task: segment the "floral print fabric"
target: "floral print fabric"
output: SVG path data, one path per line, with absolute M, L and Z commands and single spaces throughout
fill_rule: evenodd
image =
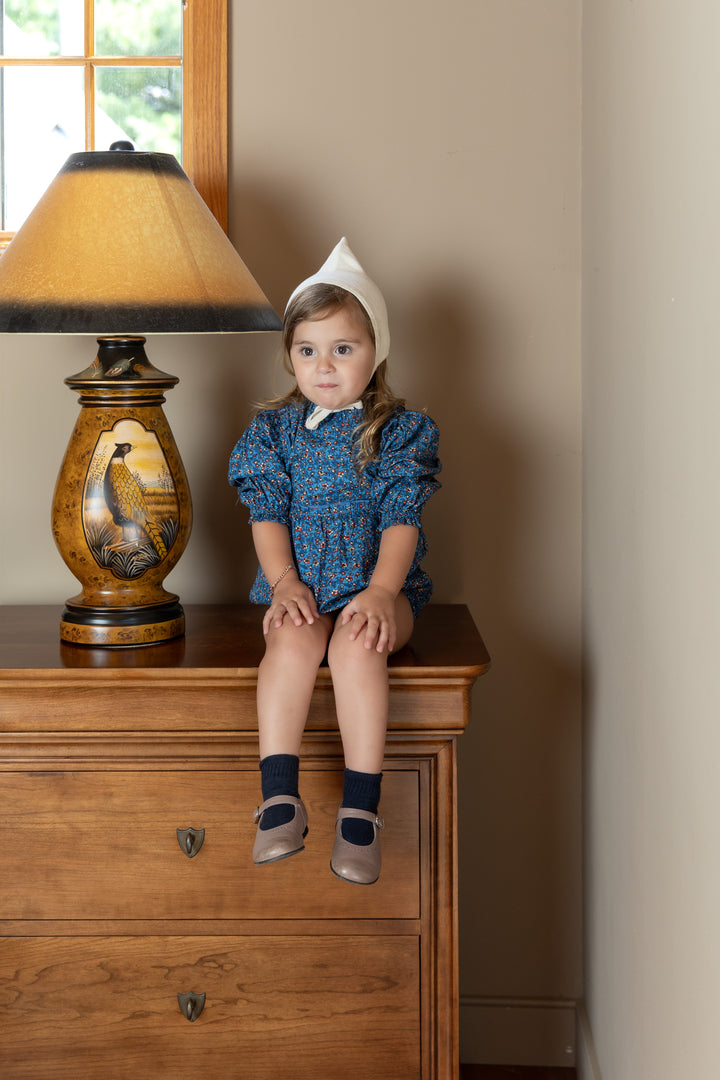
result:
M 359 413 L 349 408 L 332 414 L 313 432 L 303 426 L 309 407 L 291 405 L 258 413 L 235 447 L 230 459 L 229 482 L 238 488 L 239 500 L 249 508 L 251 521 L 277 521 L 289 527 L 297 569 L 302 581 L 312 589 L 320 612 L 336 612 L 367 586 L 377 560 L 382 531 L 392 525 L 414 525 L 420 530 L 415 556 L 403 588 L 415 616 L 431 597 L 432 583 L 420 564 L 428 548 L 421 526 L 422 507 L 439 484 L 438 431 L 433 421 L 423 414 L 400 409 L 383 428 L 379 457 L 359 476 L 355 464 L 354 434 Z M 272 593 L 260 568 L 249 597 L 253 602 L 269 605 Z

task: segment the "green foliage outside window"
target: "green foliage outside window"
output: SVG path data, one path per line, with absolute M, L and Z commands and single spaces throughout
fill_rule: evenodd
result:
M 2 6 L 6 17 L 16 24 L 29 38 L 28 46 L 42 56 L 59 56 L 60 27 L 59 0 L 7 0 Z
M 102 0 L 102 10 L 105 14 L 101 20 L 96 14 L 96 54 L 101 55 L 128 55 L 171 56 L 180 54 L 181 0 Z

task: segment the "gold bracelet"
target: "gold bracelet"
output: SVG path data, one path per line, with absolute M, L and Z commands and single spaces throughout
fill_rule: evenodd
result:
M 269 585 L 270 590 L 272 594 L 276 588 L 286 575 L 290 571 L 295 569 L 294 564 L 290 564 L 285 567 L 281 573 L 273 583 Z

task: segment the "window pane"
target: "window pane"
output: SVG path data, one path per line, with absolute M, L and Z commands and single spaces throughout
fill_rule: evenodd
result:
M 2 74 L 2 122 L 4 133 L 2 176 L 2 229 L 14 231 L 18 228 L 71 153 L 85 150 L 84 103 L 84 84 L 82 67 L 24 67 L 3 69 Z
M 4 0 L 0 0 L 3 15 L 1 27 L 2 33 L 2 52 L 8 57 L 28 57 L 37 58 L 61 55 L 70 56 L 82 56 L 84 52 L 84 9 L 83 0 Z
M 146 0 L 95 0 L 95 53 L 100 56 L 179 56 L 181 52 L 182 0 L 155 0 L 151 3 Z
M 179 67 L 150 68 L 146 67 L 96 68 L 97 96 L 95 149 L 107 149 L 111 141 L 122 136 L 114 135 L 108 142 L 102 133 L 103 125 L 110 123 L 118 126 L 134 144 L 137 150 L 171 153 L 180 161 L 182 153 L 182 73 Z

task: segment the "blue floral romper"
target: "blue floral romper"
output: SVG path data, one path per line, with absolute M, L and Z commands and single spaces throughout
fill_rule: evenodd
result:
M 358 421 L 358 410 L 348 409 L 332 413 L 313 431 L 303 425 L 312 405 L 290 405 L 259 413 L 237 443 L 229 461 L 229 481 L 238 488 L 239 500 L 249 508 L 251 522 L 275 521 L 288 526 L 299 578 L 313 591 L 320 613 L 338 611 L 367 586 L 378 556 L 381 533 L 387 527 L 400 524 L 417 526 L 420 531 L 414 559 L 403 587 L 415 617 L 430 598 L 433 584 L 420 565 L 428 547 L 421 528 L 421 511 L 426 500 L 440 486 L 435 477 L 439 471 L 437 426 L 427 415 L 400 409 L 383 427 L 379 457 L 359 476 L 355 466 L 354 432 Z M 250 594 L 251 602 L 267 605 L 272 601 L 268 583 L 260 568 Z

